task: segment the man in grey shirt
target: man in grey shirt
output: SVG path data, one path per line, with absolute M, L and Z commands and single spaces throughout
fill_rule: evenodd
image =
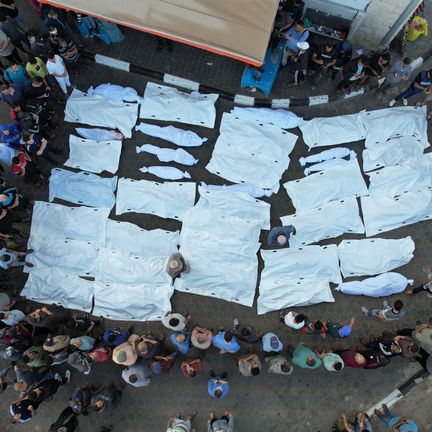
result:
M 408 58 L 404 58 L 403 60 L 399 60 L 394 63 L 387 74 L 386 79 L 382 85 L 377 89 L 376 93 L 379 94 L 385 95 L 389 89 L 404 81 L 408 80 L 409 77 L 412 71 L 411 60 Z
M 20 64 L 23 62 L 19 55 L 15 46 L 11 41 L 4 31 L 0 30 L 0 57 L 3 57 L 14 63 Z
M 362 305 L 361 311 L 368 317 L 372 316 L 380 319 L 386 321 L 399 320 L 405 316 L 405 310 L 403 310 L 403 302 L 400 300 L 396 300 L 392 308 L 387 301 L 383 301 L 383 309 L 378 308 L 369 310 Z
M 142 359 L 133 365 L 128 367 L 122 371 L 122 377 L 125 382 L 133 386 L 138 387 L 148 386 L 151 382 L 150 378 L 152 374 L 150 369 L 148 366 L 148 359 Z
M 210 412 L 207 424 L 207 432 L 234 432 L 234 423 L 233 416 L 227 409 L 219 420 L 216 416 L 214 412 Z

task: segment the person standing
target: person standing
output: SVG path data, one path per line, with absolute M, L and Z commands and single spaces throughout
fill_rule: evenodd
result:
M 15 62 L 19 64 L 23 63 L 21 59 L 15 46 L 11 41 L 4 31 L 0 30 L 0 57 L 4 57 L 5 58 L 11 62 Z
M 229 410 L 226 410 L 219 420 L 213 411 L 209 413 L 207 424 L 207 432 L 234 432 L 234 421 L 233 416 Z
M 262 367 L 261 362 L 259 358 L 256 354 L 253 353 L 243 357 L 239 357 L 237 361 L 239 370 L 243 376 L 250 377 L 259 375 Z
M 228 377 L 228 373 L 224 372 L 219 376 L 215 374 L 214 370 L 210 370 L 209 375 L 210 377 L 208 381 L 208 392 L 210 396 L 219 399 L 226 397 L 229 392 L 229 384 L 226 378 Z
M 314 351 L 304 345 L 300 345 L 292 352 L 292 363 L 297 366 L 301 368 L 310 369 L 316 369 L 322 366 L 322 362 L 321 360 Z
M 325 45 L 320 47 L 313 53 L 312 58 L 312 62 L 319 66 L 312 80 L 312 90 L 321 81 L 323 77 L 326 77 L 331 69 L 335 70 L 334 69 L 337 59 L 337 53 L 334 42 L 329 40 L 325 44 Z
M 192 420 L 196 417 L 196 411 L 195 411 L 189 416 L 185 418 L 187 419 L 183 419 L 181 415 L 176 416 L 178 417 L 173 417 L 168 420 L 166 432 L 190 432 L 191 430 L 192 425 L 191 424 Z
M 48 71 L 50 75 L 54 76 L 65 96 L 67 96 L 68 92 L 68 87 L 72 87 L 67 69 L 63 60 L 59 55 L 52 53 L 54 54 L 49 54 L 48 59 L 46 65 Z
M 51 424 L 49 432 L 75 432 L 79 424 L 78 419 L 78 415 L 70 407 L 66 407 L 60 414 L 58 418 L 55 423 Z
M 142 387 L 150 385 L 151 380 L 150 378 L 152 374 L 150 369 L 148 365 L 148 360 L 144 359 L 141 359 L 133 365 L 128 367 L 122 371 L 122 377 L 125 382 L 135 387 Z
M 379 94 L 385 95 L 388 90 L 402 82 L 408 80 L 409 76 L 412 71 L 411 61 L 409 58 L 405 58 L 402 60 L 396 61 L 390 69 L 386 76 L 384 83 L 376 90 L 376 93 Z
M 122 395 L 122 391 L 118 389 L 112 384 L 106 387 L 99 391 L 94 394 L 91 400 L 91 406 L 95 411 L 99 413 L 106 412 L 110 413 L 119 405 Z
M 414 95 L 418 94 L 423 93 L 427 95 L 431 94 L 432 76 L 432 69 L 427 71 L 423 71 L 418 74 L 415 79 L 406 90 L 397 96 L 389 102 L 389 106 L 391 107 L 395 105 L 395 103 L 401 100 L 405 106 L 408 105 L 408 98 Z
M 293 368 L 289 361 L 284 356 L 280 355 L 265 357 L 264 361 L 268 366 L 268 373 L 280 375 L 289 375 L 293 372 Z

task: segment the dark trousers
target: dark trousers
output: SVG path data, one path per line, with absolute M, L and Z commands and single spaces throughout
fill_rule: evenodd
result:
M 345 89 L 349 89 L 349 88 L 352 84 L 356 82 L 357 81 L 352 81 L 348 79 L 350 78 L 345 78 L 338 84 L 337 89 L 338 90 Z
M 395 100 L 398 101 L 402 99 L 406 99 L 416 94 L 423 92 L 423 90 L 412 86 L 411 86 L 409 88 L 402 93 L 395 97 Z
M 425 291 L 426 289 L 424 285 L 420 285 L 420 286 L 413 289 L 412 288 L 412 293 L 415 294 Z
M 5 58 L 9 60 L 9 61 L 13 63 L 22 64 L 23 62 L 18 53 L 17 49 L 15 47 L 12 52 L 9 56 L 5 56 Z

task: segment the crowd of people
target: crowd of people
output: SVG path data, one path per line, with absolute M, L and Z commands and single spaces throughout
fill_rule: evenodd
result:
M 56 304 L 30 309 L 28 303 L 18 293 L 0 292 L 0 357 L 9 364 L 0 373 L 0 392 L 16 392 L 16 397 L 9 407 L 11 422 L 26 423 L 35 417 L 41 404 L 53 398 L 61 387 L 69 384 L 72 373 L 85 379 L 99 363 L 111 361 L 118 365 L 123 384 L 87 385 L 70 386 L 70 398 L 64 401 L 65 407 L 51 427 L 50 432 L 73 432 L 78 426 L 80 415 L 94 413 L 112 413 L 120 404 L 126 386 L 145 387 L 158 375 L 167 374 L 176 366 L 185 379 L 201 379 L 210 398 L 223 399 L 230 391 L 228 373 L 221 364 L 209 364 L 205 354 L 210 350 L 218 350 L 221 356 L 231 356 L 238 366 L 239 374 L 250 379 L 262 374 L 291 375 L 298 368 L 340 372 L 347 368 L 375 369 L 387 366 L 396 355 L 411 361 L 418 361 L 427 368 L 432 348 L 432 325 L 422 324 L 414 328 L 403 328 L 361 341 L 361 345 L 348 348 L 336 346 L 330 350 L 301 344 L 296 347 L 287 345 L 274 332 L 260 333 L 253 326 L 234 320 L 232 328 L 215 330 L 193 322 L 188 313 L 167 312 L 161 321 L 165 329 L 158 334 L 135 332 L 132 326 L 126 329 L 106 326 L 102 317 L 73 313 Z M 44 6 L 38 8 L 47 31 L 39 33 L 27 28 L 13 2 L 3 0 L 0 7 L 0 67 L 2 71 L 0 99 L 9 107 L 11 122 L 0 126 L 1 136 L 0 161 L 11 170 L 2 172 L 3 189 L 0 195 L 0 238 L 7 245 L 0 250 L 0 265 L 6 272 L 10 267 L 33 266 L 25 259 L 33 250 L 16 250 L 27 238 L 20 225 L 29 223 L 32 201 L 15 188 L 6 185 L 5 178 L 19 176 L 32 187 L 46 189 L 47 178 L 40 166 L 41 158 L 51 165 L 58 165 L 62 150 L 51 144 L 57 133 L 57 112 L 61 110 L 72 89 L 73 78 L 79 69 L 87 66 L 82 60 L 83 40 L 71 27 L 60 11 Z M 338 87 L 347 91 L 354 82 L 389 70 L 394 76 L 381 91 L 408 77 L 410 61 L 405 58 L 400 64 L 390 66 L 390 56 L 384 52 L 367 61 L 363 56 L 351 61 L 350 48 L 346 40 L 338 44 L 329 43 L 312 54 L 311 61 L 318 66 L 313 79 L 314 86 L 329 74 L 334 78 L 341 68 L 345 77 Z M 306 335 L 314 335 L 337 342 L 350 336 L 356 320 L 352 318 L 346 325 L 336 321 L 313 319 L 294 311 L 283 311 L 279 319 L 293 331 Z M 298 8 L 295 14 L 296 24 L 288 30 L 287 41 L 293 55 L 287 56 L 286 63 L 296 84 L 308 75 L 307 35 Z M 402 300 L 398 300 L 391 306 L 385 302 L 382 308 L 361 311 L 367 316 L 383 320 L 398 320 L 405 316 Z M 233 414 L 227 409 L 220 418 L 210 411 L 207 422 L 208 432 L 234 432 Z M 277 227 L 269 234 L 268 247 L 285 247 L 295 227 Z M 170 418 L 167 425 L 167 432 L 190 432 L 194 413 Z M 369 418 L 363 413 L 357 413 L 353 422 L 344 417 L 343 431 L 372 431 Z M 175 279 L 190 268 L 180 253 L 168 258 L 166 272 Z M 97 23 L 90 18 L 79 15 L 79 19 L 85 23 L 89 37 L 100 33 Z M 405 293 L 411 295 L 426 291 L 432 296 L 432 281 Z M 394 417 L 385 406 L 377 415 L 386 421 Z M 417 93 L 431 75 L 428 71 L 415 86 Z M 402 101 L 411 96 L 405 92 Z

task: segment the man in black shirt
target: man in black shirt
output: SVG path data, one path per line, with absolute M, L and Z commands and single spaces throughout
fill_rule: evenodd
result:
M 327 76 L 328 72 L 333 69 L 336 63 L 338 53 L 336 52 L 334 41 L 328 40 L 324 46 L 320 46 L 312 55 L 312 62 L 319 66 L 313 78 L 312 87 L 316 87 L 323 77 Z

